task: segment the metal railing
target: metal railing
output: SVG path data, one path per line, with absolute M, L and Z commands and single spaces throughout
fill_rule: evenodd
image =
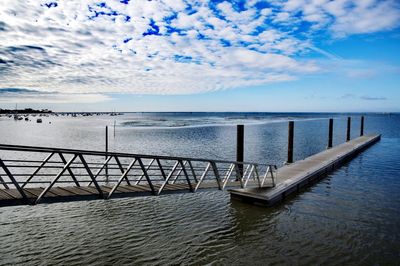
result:
M 183 157 L 148 155 L 123 153 L 53 148 L 0 144 L 0 184 L 7 190 L 15 188 L 23 199 L 28 199 L 24 188 L 45 186 L 41 192 L 34 201 L 35 204 L 40 202 L 53 187 L 58 186 L 94 187 L 97 191 L 99 198 L 110 199 L 123 182 L 130 186 L 144 185 L 148 187 L 153 195 L 160 195 L 169 184 L 184 184 L 191 192 L 195 192 L 202 187 L 207 187 L 207 184 L 216 184 L 215 187 L 222 190 L 229 186 L 239 186 L 243 188 L 248 186 L 269 187 L 275 186 L 276 173 L 277 169 L 275 165 L 244 162 L 230 161 Z M 112 189 L 107 193 L 103 192 L 101 185 L 108 185 Z

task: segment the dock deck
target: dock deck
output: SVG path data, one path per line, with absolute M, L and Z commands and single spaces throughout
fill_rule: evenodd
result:
M 229 189 L 232 198 L 269 206 L 281 201 L 288 195 L 297 191 L 302 187 L 338 167 L 357 154 L 380 139 L 380 134 L 360 137 L 297 162 L 283 167 L 276 171 L 274 165 L 235 161 L 227 161 L 204 159 L 134 154 L 37 147 L 0 144 L 0 187 L 0 206 L 4 206 L 97 199 L 109 199 L 113 197 L 133 197 L 138 196 L 193 192 L 206 189 Z
M 242 201 L 266 206 L 270 206 L 282 201 L 289 195 L 293 193 L 298 192 L 301 188 L 306 186 L 342 165 L 347 161 L 353 158 L 359 153 L 373 144 L 380 140 L 381 135 L 371 135 L 367 136 L 362 136 L 332 148 L 326 150 L 300 161 L 279 168 L 275 187 L 258 187 L 234 189 L 229 190 L 232 199 L 237 199 Z
M 73 186 L 56 186 L 58 187 L 53 187 L 48 191 L 42 201 L 44 203 L 90 200 L 100 199 L 98 191 L 94 186 L 83 186 L 79 187 Z M 149 185 L 119 185 L 112 196 L 116 198 L 146 196 L 152 195 L 152 191 Z M 0 189 L 0 206 L 5 206 L 26 205 L 27 201 L 23 199 L 17 189 Z M 164 194 L 181 193 L 187 193 L 191 192 L 189 185 L 182 183 L 176 183 L 174 184 L 166 184 L 164 190 Z M 36 187 L 34 188 L 23 188 L 23 190 L 27 196 L 28 202 L 33 203 L 38 198 L 45 188 L 43 187 Z M 215 182 L 203 182 L 199 188 L 199 190 L 214 189 L 218 189 L 218 184 Z M 100 187 L 105 197 L 107 197 L 113 188 L 111 185 L 101 185 Z M 240 182 L 228 182 L 226 187 L 240 187 Z M 154 184 L 154 189 L 159 189 L 162 184 Z

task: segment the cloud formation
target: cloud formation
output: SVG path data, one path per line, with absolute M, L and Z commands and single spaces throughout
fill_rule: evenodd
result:
M 385 97 L 377 97 L 371 96 L 365 95 L 367 96 L 362 96 L 361 99 L 363 100 L 374 101 L 378 101 L 387 100 L 387 98 Z
M 339 0 L 311 0 L 231 1 L 195 1 L 173 0 L 148 1 L 143 0 L 131 1 L 127 0 L 97 1 L 89 0 L 41 1 L 3 0 L 0 9 L 0 84 L 5 87 L 33 88 L 44 92 L 97 94 L 102 93 L 170 94 L 189 94 L 293 80 L 299 75 L 317 72 L 319 68 L 317 63 L 302 56 L 308 52 L 319 50 L 314 47 L 314 39 L 322 34 L 331 38 L 342 38 L 351 34 L 361 34 L 393 29 L 399 25 L 399 4 L 394 0 L 367 0 L 361 1 Z
M 0 91 L 0 103 L 4 102 L 5 103 L 15 102 L 16 103 L 67 103 L 94 103 L 108 101 L 112 99 L 109 96 L 100 94 L 76 93 L 67 93 L 49 92 L 45 92 L 36 90 L 17 88 L 2 88 Z
M 384 101 L 388 99 L 385 97 L 375 96 L 371 96 L 367 95 L 359 96 L 352 94 L 344 94 L 346 95 L 342 95 L 339 99 L 350 99 L 354 100 L 355 99 L 359 99 L 369 101 Z

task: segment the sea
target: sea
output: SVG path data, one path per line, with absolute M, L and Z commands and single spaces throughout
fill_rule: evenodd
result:
M 294 160 L 300 160 L 326 149 L 328 138 L 328 118 L 334 118 L 334 146 L 346 141 L 347 116 L 352 118 L 351 137 L 356 138 L 360 133 L 360 116 L 365 115 L 365 134 L 383 134 L 380 141 L 337 170 L 295 196 L 271 208 L 255 206 L 232 200 L 228 191 L 206 190 L 202 192 L 104 200 L 69 202 L 0 208 L 0 265 L 400 265 L 400 114 L 394 113 L 205 113 L 125 113 L 118 115 L 71 116 L 63 114 L 40 117 L 43 123 L 36 123 L 37 117 L 29 116 L 27 120 L 15 120 L 4 115 L 0 117 L 0 144 L 10 144 L 105 151 L 105 130 L 107 125 L 109 151 L 229 160 L 236 160 L 236 124 L 245 125 L 245 161 L 281 165 L 286 161 L 288 121 L 295 120 L 294 149 Z

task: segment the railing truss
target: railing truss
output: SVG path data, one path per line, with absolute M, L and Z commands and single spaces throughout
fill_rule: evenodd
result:
M 163 193 L 186 190 L 191 192 L 195 192 L 202 188 L 215 188 L 221 190 L 231 187 L 240 187 L 245 188 L 249 186 L 260 187 L 270 187 L 275 186 L 277 169 L 275 165 L 254 163 L 183 157 L 163 156 L 106 152 L 11 145 L 0 145 L 0 184 L 4 190 L 16 190 L 19 194 L 21 199 L 28 201 L 27 191 L 31 188 L 42 188 L 37 197 L 30 196 L 29 200 L 35 204 L 39 203 L 50 194 L 56 194 L 56 188 L 67 190 L 73 188 L 96 192 L 99 198 L 109 199 L 117 195 L 131 191 L 142 190 L 154 195 L 159 195 Z

